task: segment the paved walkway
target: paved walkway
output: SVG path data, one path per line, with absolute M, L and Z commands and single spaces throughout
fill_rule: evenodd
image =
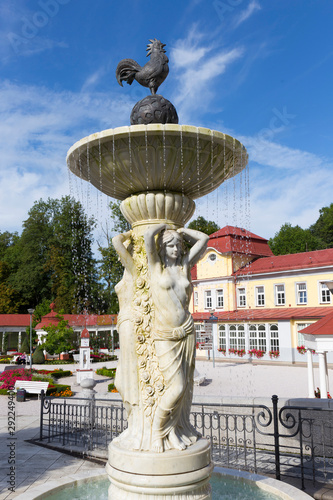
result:
M 31 444 L 25 441 L 37 437 L 39 432 L 39 421 L 40 401 L 32 399 L 21 403 L 15 401 L 15 436 L 8 435 L 8 398 L 0 395 L 0 451 L 0 500 L 6 499 L 10 500 L 25 492 L 29 493 L 30 489 L 47 482 L 57 480 L 79 472 L 98 470 L 101 466 L 95 463 Z M 307 378 L 306 367 L 243 363 L 217 362 L 214 369 L 212 362 L 197 359 L 197 369 L 200 375 L 207 377 L 206 385 L 195 386 L 194 392 L 195 398 L 199 400 L 209 397 L 219 402 L 224 397 L 256 398 L 269 397 L 274 393 L 283 398 L 307 397 Z M 95 389 L 100 397 L 111 397 L 107 392 L 108 380 L 95 374 L 95 378 L 98 382 Z M 72 376 L 61 381 L 72 385 L 72 390 L 79 396 L 82 388 L 76 385 L 76 377 Z M 8 490 L 11 470 L 8 460 L 13 460 L 12 468 L 12 474 L 15 479 L 14 493 Z M 333 370 L 329 368 L 329 377 L 331 386 L 333 389 Z M 109 362 L 105 364 L 110 368 L 116 366 L 116 362 Z M 62 368 L 74 370 L 75 366 L 65 365 Z M 106 365 L 102 363 L 93 365 L 94 369 Z M 325 495 L 316 498 L 333 498 Z M 4 365 L 0 365 L 0 370 L 4 369 Z

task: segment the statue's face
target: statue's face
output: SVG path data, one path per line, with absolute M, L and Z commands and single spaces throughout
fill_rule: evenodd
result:
M 165 244 L 165 254 L 168 259 L 175 260 L 180 256 L 181 252 L 181 244 L 178 238 L 173 238 L 172 240 Z

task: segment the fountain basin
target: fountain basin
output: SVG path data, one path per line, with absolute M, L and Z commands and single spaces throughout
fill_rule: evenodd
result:
M 261 492 L 267 492 L 266 499 L 276 500 L 280 499 L 287 500 L 309 500 L 313 498 L 297 488 L 268 477 L 250 473 L 215 467 L 213 477 L 213 491 L 212 500 L 222 500 L 223 498 L 236 500 L 240 500 L 244 498 L 266 498 Z M 47 498 L 50 500 L 68 500 L 74 498 L 79 498 L 83 500 L 98 498 L 101 500 L 107 500 L 107 487 L 108 483 L 105 469 L 101 468 L 90 473 L 88 472 L 72 475 L 58 481 L 52 481 L 27 491 L 16 497 L 16 500 L 42 500 Z M 236 485 L 243 487 L 249 485 L 251 497 L 246 497 L 243 489 L 239 488 L 239 496 L 235 496 L 234 490 Z M 227 487 L 228 483 L 232 485 L 233 492 L 228 494 Z M 86 489 L 88 493 L 80 493 Z M 257 493 L 259 496 L 252 496 Z M 85 487 L 89 484 L 88 488 Z
M 111 129 L 96 133 L 82 139 L 73 145 L 68 152 L 67 163 L 70 170 L 79 177 L 89 182 L 104 193 L 116 199 L 123 200 L 134 194 L 156 191 L 179 193 L 192 199 L 197 199 L 215 190 L 223 181 L 236 175 L 247 166 L 248 157 L 245 147 L 231 136 L 205 128 L 172 124 L 152 124 L 148 125 L 136 125 Z

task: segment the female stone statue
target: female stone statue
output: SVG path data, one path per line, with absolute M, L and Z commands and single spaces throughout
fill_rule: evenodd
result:
M 133 449 L 138 449 L 140 445 L 139 430 L 142 426 L 142 421 L 139 408 L 140 398 L 138 377 L 137 358 L 135 346 L 133 319 L 133 303 L 135 291 L 135 282 L 138 276 L 136 266 L 131 254 L 131 231 L 115 236 L 112 241 L 114 246 L 125 269 L 122 280 L 115 287 L 119 302 L 120 310 L 117 321 L 117 327 L 119 335 L 120 349 L 119 361 L 117 366 L 115 382 L 116 387 L 122 397 L 125 408 L 127 413 L 128 427 L 117 440 L 120 444 Z
M 164 379 L 164 390 L 159 396 L 153 416 L 151 434 L 151 448 L 158 453 L 170 448 L 183 449 L 197 440 L 198 435 L 189 422 L 189 415 L 192 398 L 195 349 L 195 337 L 193 319 L 188 309 L 191 293 L 190 269 L 198 260 L 206 247 L 208 236 L 198 231 L 182 228 L 176 231 L 168 229 L 166 224 L 159 224 L 148 229 L 145 233 L 144 237 L 148 263 L 148 272 L 149 284 L 154 312 L 154 317 L 151 336 L 153 341 L 159 369 Z M 183 247 L 183 239 L 192 246 L 188 251 L 184 252 Z M 154 239 L 158 234 L 157 243 Z

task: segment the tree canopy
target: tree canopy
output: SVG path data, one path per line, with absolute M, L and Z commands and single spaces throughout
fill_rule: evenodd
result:
M 293 226 L 289 223 L 283 224 L 280 229 L 268 243 L 274 255 L 279 255 L 317 250 L 328 248 L 333 248 L 333 202 L 328 207 L 324 207 L 319 210 L 319 216 L 316 222 L 307 229 L 302 229 L 299 225 Z
M 331 203 L 329 207 L 323 207 L 319 212 L 319 217 L 315 223 L 309 228 L 311 232 L 314 236 L 320 240 L 325 248 L 333 248 L 333 203 Z
M 92 232 L 96 224 L 93 218 L 87 217 L 81 204 L 68 196 L 59 199 L 40 200 L 33 205 L 28 214 L 28 218 L 23 222 L 23 230 L 21 236 L 9 232 L 0 233 L 0 271 L 2 276 L 0 291 L 0 312 L 25 312 L 30 307 L 35 307 L 45 299 L 50 302 L 54 301 L 58 310 L 63 309 L 65 313 L 79 312 L 85 309 L 92 311 L 97 310 L 99 305 L 99 287 L 96 264 L 92 251 L 92 245 L 93 241 Z
M 70 327 L 68 327 L 68 321 L 64 320 L 63 316 L 57 315 L 59 321 L 57 325 L 51 325 L 45 328 L 46 333 L 47 331 L 47 336 L 44 336 L 45 341 L 43 342 L 42 346 L 46 351 L 52 355 L 55 354 L 60 354 L 71 349 L 73 345 L 74 335 L 73 329 Z
M 200 216 L 198 218 L 192 221 L 188 224 L 188 228 L 200 231 L 208 235 L 209 235 L 219 230 L 221 228 L 213 221 L 207 221 L 204 217 Z

